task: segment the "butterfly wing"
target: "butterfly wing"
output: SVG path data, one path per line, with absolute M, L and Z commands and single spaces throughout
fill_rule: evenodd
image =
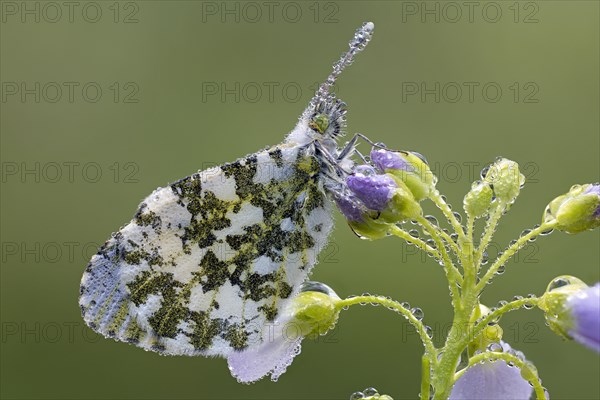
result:
M 142 202 L 132 221 L 111 237 L 91 260 L 83 276 L 80 291 L 80 304 L 86 324 L 101 334 L 151 350 L 170 355 L 215 355 L 226 356 L 236 350 L 248 349 L 263 342 L 263 326 L 274 320 L 307 277 L 332 228 L 331 206 L 318 178 L 319 162 L 302 146 L 280 145 L 233 162 L 198 173 L 155 191 Z

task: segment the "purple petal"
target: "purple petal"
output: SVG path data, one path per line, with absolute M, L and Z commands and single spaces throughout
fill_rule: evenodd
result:
M 347 185 L 357 198 L 361 200 L 368 209 L 380 211 L 386 207 L 388 202 L 392 197 L 397 186 L 394 180 L 390 177 L 386 175 L 373 175 L 369 176 L 358 173 L 357 174 L 349 176 L 346 180 Z
M 278 324 L 274 324 L 270 335 L 266 335 L 265 342 L 259 345 L 240 352 L 234 352 L 227 357 L 228 365 L 231 373 L 240 383 L 251 383 L 259 380 L 270 373 L 272 381 L 276 381 L 285 372 L 287 368 L 292 362 L 295 356 L 299 354 L 301 349 L 301 342 L 304 337 L 295 335 L 292 338 L 287 335 L 283 325 Z
M 389 169 L 396 169 L 406 171 L 413 171 L 413 166 L 404 159 L 399 152 L 389 151 L 382 149 L 371 151 L 370 157 L 373 163 L 382 171 Z
M 600 184 L 591 184 L 589 188 L 585 190 L 584 194 L 594 194 L 599 197 L 600 197 Z M 593 218 L 599 218 L 600 216 L 600 204 L 596 209 L 593 215 Z
M 600 353 L 600 282 L 595 285 L 568 298 L 567 306 L 570 310 L 574 321 L 574 325 L 573 329 L 569 331 L 569 335 L 578 342 Z
M 591 184 L 590 187 L 585 190 L 584 194 L 595 194 L 598 196 L 600 196 L 600 184 Z
M 531 396 L 533 389 L 526 380 L 522 378 L 519 368 L 509 366 L 502 360 L 491 362 L 485 362 L 482 364 L 478 364 L 470 368 L 458 379 L 453 388 L 449 400 L 528 400 Z M 510 347 L 507 343 L 502 343 L 505 353 Z
M 347 220 L 351 222 L 359 222 L 363 221 L 363 211 L 359 200 L 352 196 L 342 195 L 335 198 L 336 203 L 339 209 L 344 215 Z

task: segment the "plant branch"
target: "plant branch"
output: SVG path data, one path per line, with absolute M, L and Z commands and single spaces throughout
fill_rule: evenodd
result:
M 411 311 L 403 306 L 399 302 L 380 296 L 358 296 L 344 299 L 336 303 L 336 307 L 339 309 L 350 306 L 363 303 L 373 303 L 382 305 L 399 313 L 407 319 L 411 325 L 413 325 L 418 333 L 425 348 L 426 356 L 430 357 L 430 362 L 435 365 L 437 362 L 437 351 L 431 339 L 428 335 L 425 326 L 422 321 L 415 317 Z

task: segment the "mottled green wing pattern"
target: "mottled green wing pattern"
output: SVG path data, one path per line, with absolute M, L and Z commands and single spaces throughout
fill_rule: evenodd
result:
M 301 146 L 280 145 L 231 163 L 198 173 L 155 191 L 143 201 L 132 221 L 111 237 L 91 260 L 82 279 L 80 304 L 85 322 L 100 334 L 166 354 L 205 355 L 225 355 L 261 343 L 263 326 L 275 318 L 308 275 L 332 228 L 331 207 L 319 180 L 319 162 Z

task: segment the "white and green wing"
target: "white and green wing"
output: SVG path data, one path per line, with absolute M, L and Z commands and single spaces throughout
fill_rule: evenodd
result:
M 226 356 L 236 350 L 248 349 L 263 342 L 263 327 L 274 320 L 308 275 L 332 228 L 331 206 L 319 179 L 319 161 L 299 146 L 281 145 L 249 156 L 238 161 L 198 173 L 155 191 L 142 202 L 132 221 L 111 237 L 91 260 L 82 278 L 79 301 L 84 319 L 88 325 L 101 334 L 168 355 L 215 355 Z

